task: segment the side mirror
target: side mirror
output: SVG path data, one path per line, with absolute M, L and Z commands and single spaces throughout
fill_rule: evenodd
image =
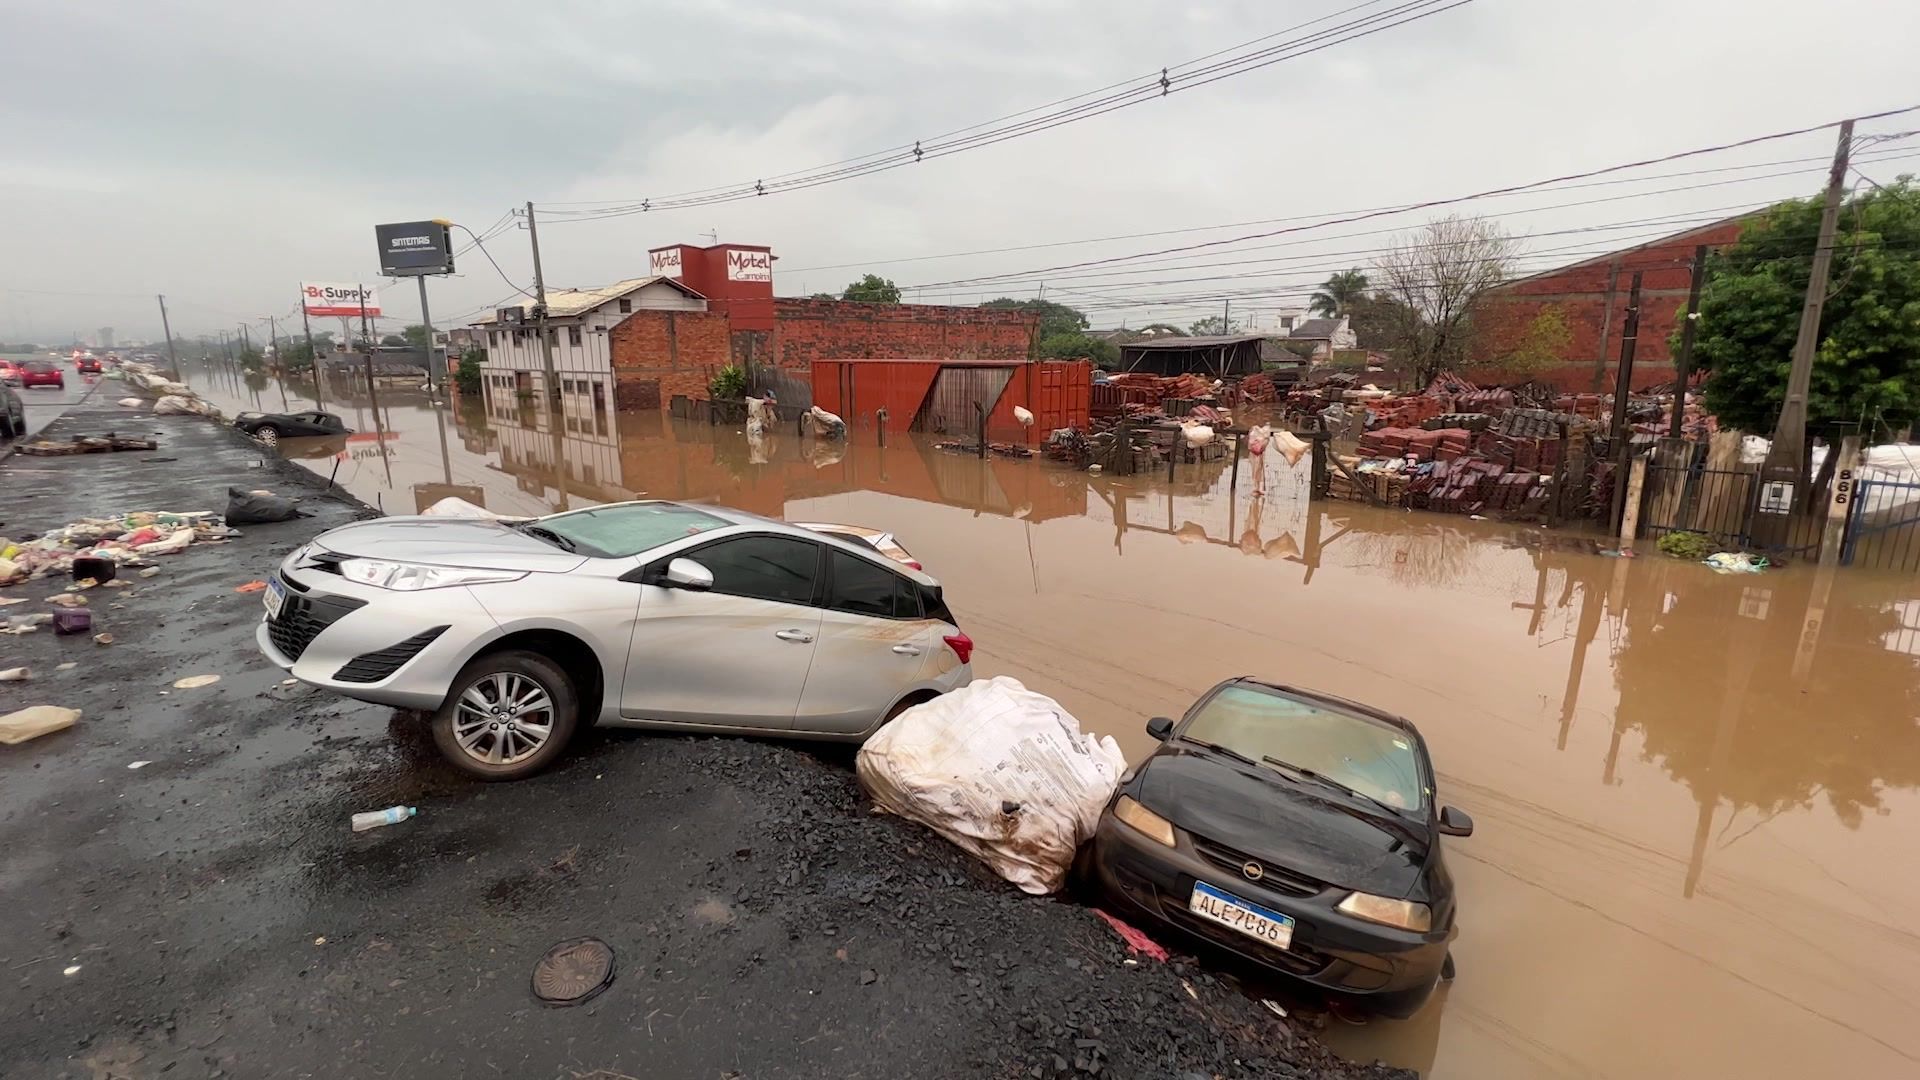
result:
M 1442 809 L 1440 814 L 1438 830 L 1443 835 L 1462 837 L 1472 836 L 1474 829 L 1473 820 L 1468 814 L 1450 806 Z
M 689 558 L 675 558 L 669 562 L 663 583 L 664 587 L 684 589 L 697 592 L 710 590 L 715 582 L 711 571 L 699 563 Z
M 1166 741 L 1171 735 L 1176 724 L 1172 719 L 1165 717 L 1156 717 L 1149 720 L 1146 726 L 1147 733 L 1157 741 Z

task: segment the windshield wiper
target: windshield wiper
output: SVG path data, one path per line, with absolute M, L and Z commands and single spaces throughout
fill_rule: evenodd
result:
M 1263 762 L 1334 789 L 1346 795 L 1365 800 L 1386 811 L 1396 819 L 1400 817 L 1399 810 L 1371 795 L 1354 788 L 1326 775 L 1269 755 L 1262 758 Z
M 535 524 L 520 525 L 520 530 L 527 534 L 546 541 L 570 553 L 576 552 L 577 548 L 573 541 L 549 528 Z
M 1245 755 L 1226 747 L 1196 739 L 1186 738 L 1184 741 L 1232 758 L 1250 766 L 1258 767 L 1259 763 Z

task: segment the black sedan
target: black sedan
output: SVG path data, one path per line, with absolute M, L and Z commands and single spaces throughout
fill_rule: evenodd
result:
M 1098 889 L 1134 916 L 1182 931 L 1257 964 L 1396 1017 L 1412 1015 L 1453 967 L 1447 949 L 1456 932 L 1453 883 L 1442 860 L 1440 836 L 1471 836 L 1472 820 L 1456 808 L 1437 808 L 1433 766 L 1422 738 L 1408 721 L 1365 706 L 1304 690 L 1239 677 L 1212 688 L 1180 720 L 1152 719 L 1147 730 L 1164 744 L 1125 780 L 1103 816 L 1088 856 Z
M 276 443 L 282 438 L 322 437 L 348 434 L 350 431 L 338 415 L 320 411 L 275 414 L 267 413 L 245 412 L 236 415 L 233 426 L 264 443 Z

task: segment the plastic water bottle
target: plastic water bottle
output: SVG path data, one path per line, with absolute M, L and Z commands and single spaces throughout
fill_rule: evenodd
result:
M 407 806 L 394 806 L 384 810 L 355 813 L 352 817 L 352 831 L 361 832 L 384 826 L 399 823 L 416 815 L 418 808 Z

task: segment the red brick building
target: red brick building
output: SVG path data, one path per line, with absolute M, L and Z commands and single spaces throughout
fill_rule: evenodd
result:
M 1511 348 L 1537 316 L 1556 307 L 1572 332 L 1570 345 L 1557 366 L 1534 377 L 1572 391 L 1612 390 L 1615 382 L 1631 282 L 1636 271 L 1642 274 L 1640 321 L 1632 383 L 1637 388 L 1673 380 L 1675 369 L 1669 342 L 1688 295 L 1695 246 L 1721 247 L 1739 238 L 1746 216 L 1728 219 L 1620 251 L 1513 281 L 1487 293 L 1476 306 L 1474 317 L 1482 333 L 1479 355 L 1494 358 Z M 1468 370 L 1468 378 L 1494 383 L 1513 377 L 1494 363 Z

